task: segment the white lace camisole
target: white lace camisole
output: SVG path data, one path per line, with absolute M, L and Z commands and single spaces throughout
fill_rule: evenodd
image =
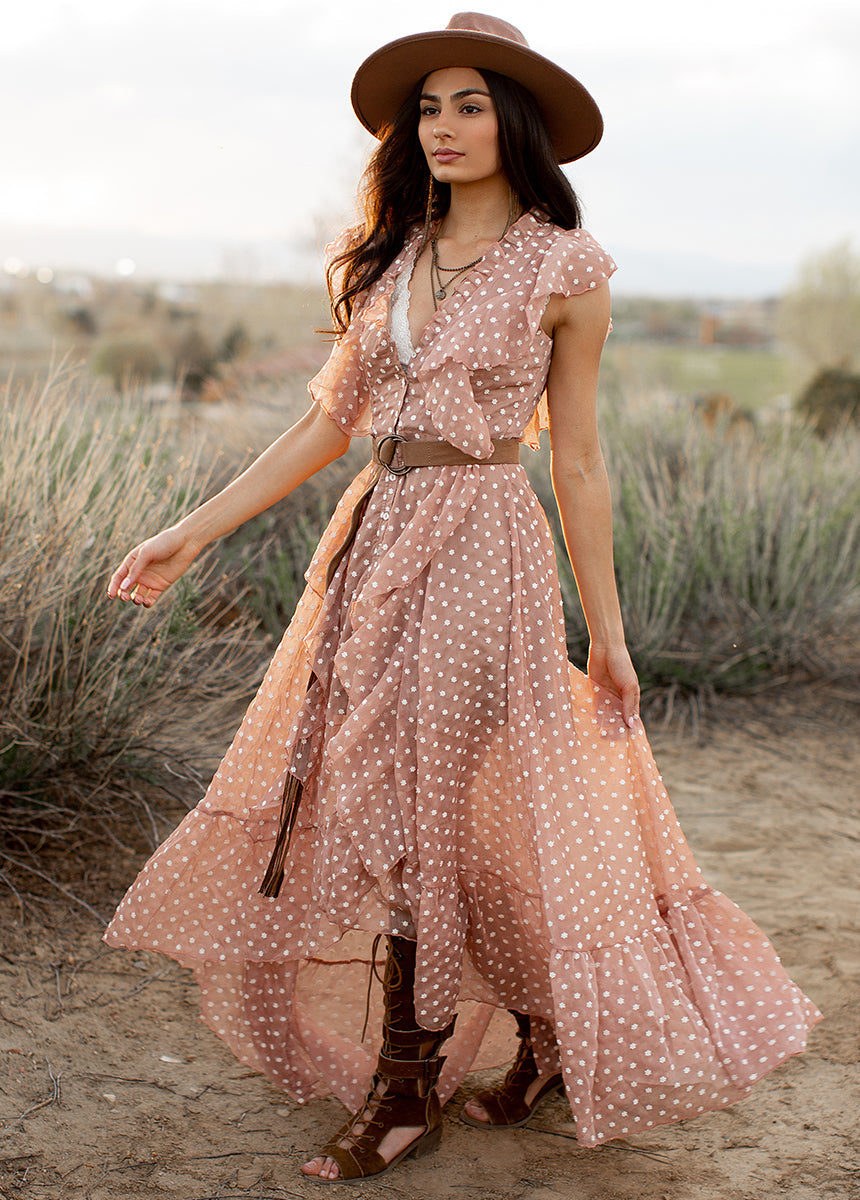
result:
M 411 278 L 414 267 L 414 262 L 412 268 L 403 269 L 396 279 L 390 311 L 390 330 L 401 364 L 406 366 L 416 353 L 416 349 L 412 343 L 408 317 L 409 311 Z

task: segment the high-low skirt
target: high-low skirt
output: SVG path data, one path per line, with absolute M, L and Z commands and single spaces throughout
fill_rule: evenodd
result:
M 765 935 L 728 898 L 706 885 L 683 836 L 653 761 L 641 722 L 627 729 L 616 697 L 594 685 L 568 662 L 555 556 L 547 521 L 521 466 L 434 467 L 380 480 L 367 502 L 355 540 L 326 587 L 327 566 L 342 540 L 370 468 L 361 473 L 343 497 L 307 571 L 307 588 L 246 717 L 204 798 L 152 857 L 122 902 L 105 935 L 110 945 L 159 950 L 194 970 L 201 989 L 204 1019 L 241 1060 L 301 1102 L 333 1093 L 354 1109 L 366 1093 L 375 1062 L 376 1038 L 360 1041 L 373 935 L 385 932 L 417 938 L 416 1011 L 421 1026 L 438 1031 L 460 1010 L 439 1086 L 444 1103 L 477 1058 L 497 1049 L 497 1010 L 513 1009 L 532 1015 L 539 1066 L 562 1071 L 580 1145 L 588 1146 L 731 1104 L 785 1058 L 800 1051 L 820 1013 L 786 975 Z M 288 772 L 304 785 L 283 884 L 275 900 L 258 893 L 277 834 L 283 788 Z

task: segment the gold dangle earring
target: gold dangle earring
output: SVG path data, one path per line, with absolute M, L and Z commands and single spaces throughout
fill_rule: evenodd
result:
M 434 192 L 434 178 L 430 172 L 424 226 L 421 245 L 419 255 L 429 241 L 433 217 L 433 213 L 435 197 Z

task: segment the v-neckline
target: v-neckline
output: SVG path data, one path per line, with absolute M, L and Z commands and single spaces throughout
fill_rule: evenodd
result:
M 507 228 L 501 237 L 489 245 L 479 261 L 464 275 L 455 289 L 438 306 L 416 340 L 410 321 L 412 294 L 412 283 L 418 259 L 421 237 L 419 232 L 415 232 L 415 244 L 405 258 L 401 268 L 401 273 L 409 273 L 405 281 L 406 301 L 406 326 L 414 358 L 422 347 L 429 332 L 439 318 L 462 294 L 461 288 L 473 275 L 484 267 L 488 257 L 507 240 L 509 236 L 533 210 L 527 209 Z
M 410 324 L 410 315 L 412 304 L 412 282 L 417 264 L 418 252 L 416 247 L 411 256 L 411 265 L 405 263 L 403 273 L 405 277 L 402 284 L 404 295 L 404 308 L 405 324 L 409 339 L 410 361 L 415 357 L 427 328 L 426 325 L 417 339 Z M 431 320 L 435 319 L 435 311 Z

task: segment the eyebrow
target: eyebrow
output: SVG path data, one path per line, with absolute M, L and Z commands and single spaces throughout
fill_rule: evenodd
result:
M 462 90 L 451 95 L 451 100 L 458 100 L 474 94 L 485 96 L 489 98 L 489 92 L 471 88 Z M 441 102 L 441 97 L 431 94 L 422 94 L 419 100 L 427 100 Z

